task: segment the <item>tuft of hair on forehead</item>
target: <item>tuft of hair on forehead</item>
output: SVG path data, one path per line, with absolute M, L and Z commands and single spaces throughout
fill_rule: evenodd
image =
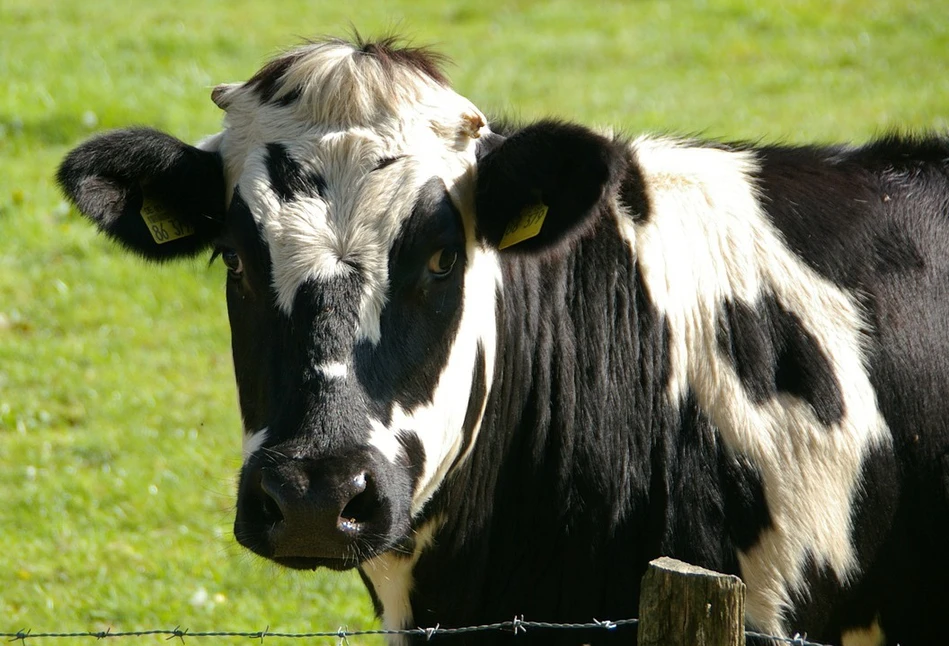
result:
M 317 122 L 345 127 L 369 125 L 397 112 L 407 102 L 417 102 L 431 91 L 450 88 L 442 69 L 448 58 L 425 47 L 410 46 L 406 41 L 392 35 L 370 42 L 356 34 L 352 42 L 338 38 L 311 40 L 278 56 L 266 64 L 244 84 L 243 89 L 252 91 L 261 103 L 285 106 L 297 105 Z

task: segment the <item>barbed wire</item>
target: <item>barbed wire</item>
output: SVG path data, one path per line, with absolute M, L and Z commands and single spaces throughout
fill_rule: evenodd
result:
M 577 630 L 614 630 L 620 627 L 637 625 L 639 620 L 634 618 L 617 620 L 594 620 L 586 623 L 556 623 L 524 620 L 522 616 L 509 621 L 480 625 L 451 628 L 443 628 L 438 624 L 430 628 L 349 630 L 341 627 L 334 631 L 298 633 L 271 631 L 268 627 L 261 631 L 192 631 L 180 628 L 131 631 L 34 632 L 28 629 L 22 629 L 15 632 L 0 632 L 0 637 L 9 641 L 26 643 L 29 639 L 68 639 L 91 638 L 98 640 L 107 639 L 158 636 L 169 640 L 178 639 L 183 644 L 187 638 L 197 639 L 206 638 L 241 638 L 258 640 L 262 643 L 268 638 L 306 639 L 323 638 L 337 638 L 340 644 L 347 644 L 349 638 L 372 636 L 410 636 L 423 637 L 428 641 L 439 635 L 454 635 L 476 632 L 501 631 L 512 632 L 516 635 L 532 629 Z M 796 635 L 792 638 L 769 635 L 745 630 L 745 636 L 777 641 L 796 646 L 830 646 L 822 643 L 807 641 L 806 636 Z

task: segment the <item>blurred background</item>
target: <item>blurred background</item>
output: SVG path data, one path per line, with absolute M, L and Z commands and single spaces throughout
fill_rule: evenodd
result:
M 431 44 L 455 61 L 446 69 L 456 88 L 486 112 L 525 119 L 554 116 L 633 133 L 648 130 L 735 140 L 801 142 L 862 141 L 889 130 L 947 130 L 949 115 L 949 12 L 943 0 L 800 0 L 793 2 L 544 1 L 454 2 L 444 0 L 251 2 L 246 0 L 127 2 L 99 0 L 0 0 L 0 632 L 165 629 L 307 631 L 376 627 L 369 600 L 356 574 L 282 572 L 240 550 L 231 536 L 235 479 L 240 463 L 241 430 L 230 361 L 221 265 L 201 260 L 174 266 L 150 266 L 122 254 L 68 208 L 51 179 L 65 151 L 99 130 L 137 124 L 158 127 L 190 142 L 219 129 L 221 114 L 208 98 L 215 83 L 246 80 L 272 55 L 308 36 L 401 33 L 417 44 Z

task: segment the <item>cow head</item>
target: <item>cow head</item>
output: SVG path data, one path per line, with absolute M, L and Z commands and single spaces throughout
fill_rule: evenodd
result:
M 541 254 L 584 229 L 624 161 L 614 143 L 580 127 L 544 122 L 502 136 L 490 130 L 481 111 L 450 88 L 430 53 L 389 42 L 351 44 L 335 40 L 308 44 L 275 59 L 246 83 L 216 87 L 211 97 L 226 113 L 223 131 L 194 148 L 156 130 L 135 129 L 106 133 L 74 149 L 61 166 L 58 178 L 66 193 L 99 228 L 137 254 L 161 261 L 213 250 L 227 268 L 226 289 L 234 361 L 244 428 L 244 463 L 240 477 L 235 532 L 241 544 L 286 566 L 348 568 L 390 549 L 404 549 L 428 499 L 475 446 L 494 374 L 502 253 Z M 505 231 L 518 228 L 525 207 L 547 209 L 540 233 L 501 253 Z

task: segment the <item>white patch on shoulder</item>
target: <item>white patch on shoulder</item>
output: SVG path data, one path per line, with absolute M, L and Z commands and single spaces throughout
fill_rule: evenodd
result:
M 413 627 L 413 615 L 410 602 L 410 595 L 413 585 L 413 570 L 423 551 L 433 543 L 435 533 L 441 525 L 441 519 L 437 518 L 429 521 L 417 530 L 415 538 L 415 551 L 409 556 L 386 553 L 365 562 L 359 567 L 372 584 L 373 589 L 383 608 L 382 623 L 385 630 L 401 630 Z M 398 646 L 407 642 L 404 636 L 388 636 L 387 643 L 391 646 Z
M 641 224 L 625 219 L 619 225 L 635 253 L 649 297 L 667 320 L 670 328 L 671 400 L 681 402 L 690 389 L 729 447 L 746 456 L 760 469 L 773 527 L 763 533 L 755 547 L 738 555 L 743 577 L 748 586 L 747 613 L 750 624 L 773 634 L 784 634 L 784 615 L 794 595 L 804 592 L 803 567 L 808 556 L 846 582 L 857 569 L 851 535 L 851 506 L 858 488 L 861 465 L 871 448 L 891 442 L 866 371 L 862 332 L 866 327 L 860 308 L 851 296 L 822 277 L 790 250 L 759 204 L 751 175 L 757 167 L 753 153 L 690 146 L 687 142 L 642 137 L 630 144 L 643 176 L 651 212 Z M 807 403 L 784 393 L 759 405 L 750 400 L 730 362 L 720 355 L 716 328 L 724 299 L 739 300 L 753 307 L 763 294 L 773 294 L 782 307 L 795 314 L 827 355 L 842 392 L 845 418 L 838 424 L 826 429 Z
M 268 432 L 268 427 L 264 427 L 258 431 L 249 433 L 245 432 L 243 436 L 242 453 L 245 464 L 252 455 L 260 449 L 267 440 Z
M 886 643 L 886 636 L 879 623 L 878 616 L 871 625 L 865 628 L 852 629 L 844 631 L 841 638 L 842 646 L 884 646 Z

